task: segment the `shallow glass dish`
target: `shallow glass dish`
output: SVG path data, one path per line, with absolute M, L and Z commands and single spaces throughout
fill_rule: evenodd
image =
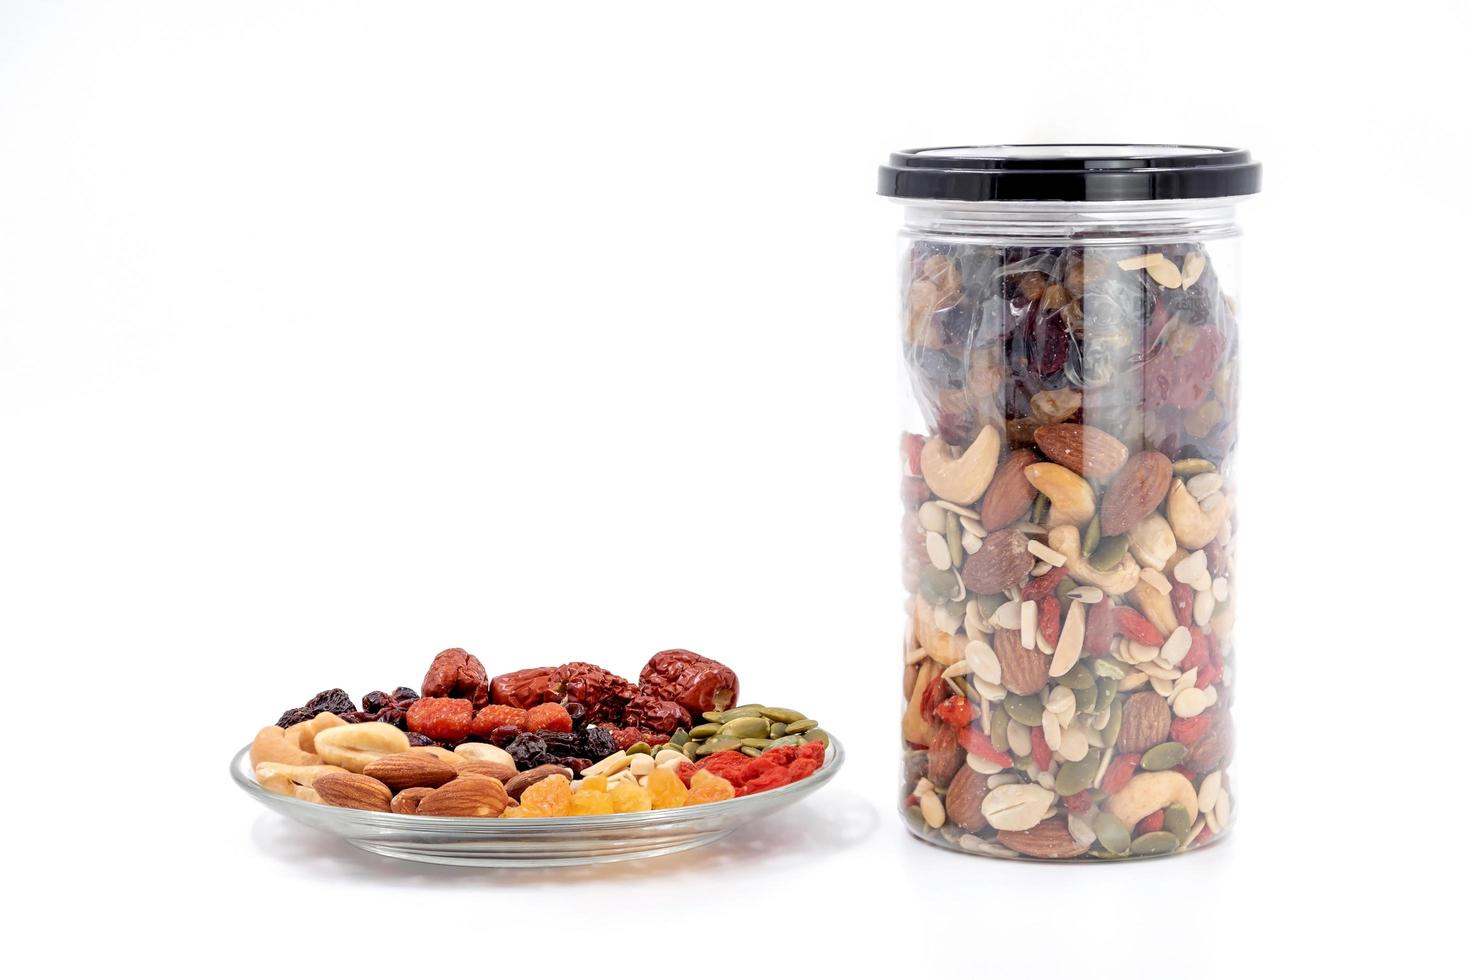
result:
M 429 864 L 490 867 L 552 867 L 632 860 L 679 852 L 720 840 L 740 827 L 801 800 L 829 781 L 845 760 L 840 743 L 832 737 L 822 769 L 793 784 L 727 801 L 667 810 L 580 817 L 502 819 L 433 817 L 361 811 L 298 800 L 268 791 L 255 782 L 247 745 L 231 761 L 231 776 L 242 789 L 275 812 L 313 828 L 338 836 L 360 849 L 385 856 Z

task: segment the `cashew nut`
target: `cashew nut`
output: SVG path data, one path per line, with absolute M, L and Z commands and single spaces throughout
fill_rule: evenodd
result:
M 945 632 L 936 625 L 934 608 L 919 596 L 915 604 L 914 613 L 914 630 L 918 645 L 932 658 L 944 667 L 951 666 L 964 658 L 968 641 L 966 637 L 960 639 L 956 634 Z
M 1182 481 L 1175 479 L 1169 492 L 1167 500 L 1167 519 L 1175 534 L 1177 543 L 1185 548 L 1195 550 L 1203 548 L 1217 537 L 1222 526 L 1230 511 L 1229 501 L 1219 493 L 1220 501 L 1210 510 L 1204 511 L 1199 502 L 1187 489 Z
M 1147 620 L 1165 636 L 1169 636 L 1178 628 L 1179 624 L 1169 596 L 1161 592 L 1147 582 L 1139 580 L 1129 592 L 1129 599 L 1143 614 Z
M 954 457 L 952 448 L 939 437 L 930 438 L 925 444 L 920 457 L 920 471 L 930 489 L 941 498 L 953 503 L 968 505 L 977 501 L 992 480 L 997 466 L 1000 448 L 1000 435 L 993 425 L 985 425 L 971 445 L 961 455 Z
M 257 766 L 263 763 L 276 763 L 300 766 L 316 765 L 322 761 L 313 753 L 302 748 L 299 741 L 299 732 L 289 736 L 287 730 L 276 726 L 268 726 L 259 731 L 252 743 L 250 755 L 252 765 Z
M 1137 823 L 1151 813 L 1169 806 L 1182 805 L 1187 811 L 1189 825 L 1196 819 L 1198 806 L 1197 795 L 1191 782 L 1181 773 L 1170 771 L 1138 773 L 1106 801 L 1104 806 L 1130 833 Z
M 322 712 L 310 720 L 293 725 L 285 730 L 287 739 L 307 752 L 315 753 L 314 739 L 316 734 L 328 728 L 347 724 L 347 722 L 332 712 Z
M 1100 587 L 1106 594 L 1117 595 L 1128 592 L 1137 585 L 1140 569 L 1136 561 L 1127 553 L 1115 566 L 1104 571 L 1096 569 L 1082 556 L 1080 534 L 1076 527 L 1069 525 L 1061 525 L 1050 530 L 1048 537 L 1049 546 L 1066 557 L 1065 569 L 1068 574 L 1079 583 Z
M 1040 462 L 1025 467 L 1024 474 L 1027 480 L 1050 500 L 1050 510 L 1046 525 L 1053 527 L 1065 524 L 1084 526 L 1095 514 L 1095 495 L 1090 485 L 1080 476 L 1066 467 L 1050 462 Z
M 387 755 L 408 751 L 410 745 L 406 734 L 395 726 L 380 722 L 366 722 L 328 728 L 315 736 L 315 746 L 322 762 L 340 767 L 354 773 L 361 773 L 370 762 Z
M 255 765 L 256 780 L 263 788 L 281 795 L 304 798 L 303 791 L 309 790 L 315 780 L 326 773 L 343 772 L 342 768 L 332 765 L 296 765 L 268 762 Z
M 1141 565 L 1161 571 L 1177 549 L 1177 542 L 1171 527 L 1166 519 L 1154 512 L 1148 515 L 1128 531 L 1129 545 L 1131 553 Z

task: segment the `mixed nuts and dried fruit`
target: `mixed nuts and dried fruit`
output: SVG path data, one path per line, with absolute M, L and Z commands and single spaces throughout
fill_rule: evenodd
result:
M 321 692 L 300 708 L 291 709 L 256 735 L 249 756 L 258 783 L 268 790 L 307 801 L 348 808 L 425 816 L 527 818 L 639 812 L 723 801 L 787 785 L 821 769 L 830 739 L 814 720 L 793 709 L 738 703 L 739 679 L 726 665 L 683 649 L 654 654 L 634 683 L 589 662 L 520 670 L 490 678 L 479 659 L 456 647 L 435 656 L 419 692 L 406 687 L 366 694 L 359 708 L 341 688 Z
M 915 833 L 954 848 L 997 856 L 1058 860 L 1160 855 L 1203 845 L 1227 831 L 1233 810 L 1230 781 L 1234 548 L 1232 457 L 1235 434 L 1237 328 L 1233 309 L 1203 244 L 1012 246 L 918 239 L 907 250 L 903 330 L 906 359 L 928 432 L 902 438 L 904 582 L 910 596 L 904 682 L 904 810 Z

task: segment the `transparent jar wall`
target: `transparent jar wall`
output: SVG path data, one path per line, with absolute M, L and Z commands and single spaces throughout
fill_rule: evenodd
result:
M 1231 477 L 1236 428 L 1238 269 L 1233 207 L 1227 201 L 1160 205 L 1043 205 L 910 207 L 901 241 L 901 342 L 911 391 L 902 443 L 902 580 L 908 595 L 904 651 L 902 808 L 912 832 L 938 845 L 998 857 L 1071 861 L 1151 856 L 1200 847 L 1226 834 L 1235 805 L 1229 771 L 1232 745 L 1235 490 Z

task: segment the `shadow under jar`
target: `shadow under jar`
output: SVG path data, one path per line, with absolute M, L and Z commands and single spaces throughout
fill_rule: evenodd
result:
M 1076 861 L 1158 856 L 1201 847 L 1227 834 L 1235 807 L 1232 784 L 1236 498 L 1233 478 L 1238 382 L 1237 204 L 1259 190 L 1260 168 L 1245 151 L 1217 147 L 1048 145 L 947 148 L 896 153 L 880 172 L 879 193 L 902 203 L 900 336 L 912 394 L 902 441 L 902 581 L 908 594 L 903 679 L 901 806 L 911 832 L 937 845 L 993 857 Z

